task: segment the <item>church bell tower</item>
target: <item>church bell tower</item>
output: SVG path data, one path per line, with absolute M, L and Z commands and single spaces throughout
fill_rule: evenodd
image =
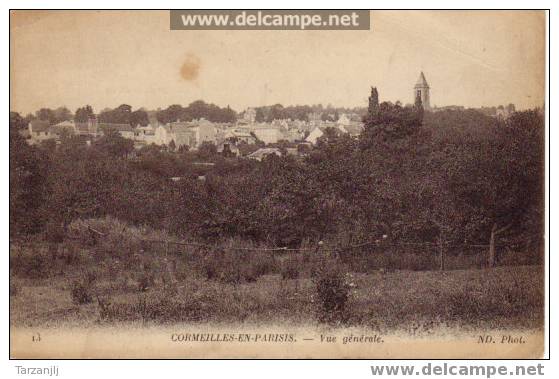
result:
M 424 109 L 426 110 L 430 110 L 430 94 L 429 92 L 430 88 L 426 80 L 423 72 L 421 72 L 417 82 L 414 87 L 413 99 L 420 98 Z

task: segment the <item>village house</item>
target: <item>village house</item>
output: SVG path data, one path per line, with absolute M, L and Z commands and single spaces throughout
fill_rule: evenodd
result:
M 50 133 L 50 125 L 48 121 L 37 120 L 33 120 L 28 124 L 28 128 L 30 137 L 30 143 L 33 144 L 39 143 L 45 140 L 55 138 Z
M 82 136 L 86 136 L 97 137 L 99 134 L 98 123 L 96 118 L 90 118 L 85 122 L 74 122 L 75 126 L 76 134 Z
M 320 137 L 324 135 L 326 129 L 330 127 L 335 129 L 342 133 L 348 134 L 352 137 L 356 137 L 360 135 L 364 128 L 362 123 L 358 121 L 354 121 L 350 119 L 347 115 L 343 114 L 339 117 L 338 122 L 322 122 L 318 125 L 314 127 L 306 138 L 305 141 L 310 143 L 314 145 Z
M 142 142 L 148 145 L 154 143 L 155 141 L 155 129 L 156 128 L 149 124 L 147 126 L 143 126 L 139 125 L 135 128 L 134 133 L 134 137 L 135 141 L 140 142 Z
M 338 124 L 343 126 L 348 125 L 352 122 L 351 121 L 349 117 L 344 113 L 345 114 L 340 115 L 337 122 Z
M 67 120 L 68 121 L 63 121 L 54 125 L 53 125 L 49 128 L 49 132 L 54 138 L 58 140 L 59 139 L 64 135 L 68 136 L 72 136 L 76 134 L 76 128 L 74 122 L 75 121 L 71 121 Z
M 309 134 L 306 138 L 305 141 L 310 143 L 313 145 L 317 144 L 318 139 L 322 137 L 325 133 L 325 129 L 328 127 L 322 126 L 316 126 Z
M 284 137 L 279 127 L 268 125 L 270 124 L 261 124 L 253 129 L 253 132 L 258 139 L 259 140 L 267 144 L 276 143 Z
M 105 136 L 112 131 L 117 132 L 121 137 L 134 140 L 134 130 L 131 125 L 122 123 L 99 123 L 98 128 Z
M 65 134 L 69 136 L 76 134 L 76 129 L 73 121 L 63 121 L 57 124 L 51 126 L 48 121 L 36 120 L 32 120 L 28 125 L 28 130 L 30 138 L 29 141 L 30 144 L 36 144 L 46 140 L 53 139 L 58 140 Z
M 214 124 L 204 119 L 187 122 L 175 122 L 164 125 L 159 125 L 155 130 L 153 139 L 153 143 L 160 145 L 169 145 L 173 141 L 176 147 L 187 146 L 192 149 L 197 149 L 205 142 L 216 144 L 217 130 Z
M 248 129 L 244 128 L 233 128 L 225 130 L 219 139 L 223 141 L 231 141 L 237 143 L 243 143 L 252 144 L 256 143 L 256 138 Z
M 338 128 L 341 132 L 346 133 L 353 137 L 355 137 L 359 136 L 364 129 L 363 125 L 360 123 L 349 123 L 351 124 L 343 125 L 339 125 Z
M 171 125 L 172 138 L 176 147 L 186 146 L 190 149 L 194 149 L 198 147 L 196 131 L 192 124 L 188 123 L 176 123 Z
M 202 118 L 203 119 L 193 121 L 195 125 L 193 129 L 194 129 L 196 140 L 196 149 L 204 143 L 204 142 L 216 144 L 216 140 L 217 130 L 214 124 L 206 119 Z
M 155 128 L 154 135 L 154 144 L 159 145 L 168 145 L 174 138 L 171 129 L 170 125 L 160 125 Z

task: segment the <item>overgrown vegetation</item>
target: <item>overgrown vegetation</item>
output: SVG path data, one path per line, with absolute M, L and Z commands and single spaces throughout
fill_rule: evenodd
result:
M 93 300 L 93 296 L 91 292 L 91 287 L 93 284 L 93 280 L 90 278 L 85 278 L 81 280 L 75 280 L 72 284 L 71 294 L 73 303 L 79 305 L 91 303 Z
M 344 273 L 340 270 L 339 266 L 327 266 L 321 268 L 314 280 L 317 288 L 317 297 L 320 304 L 319 313 L 319 320 L 324 322 L 337 323 L 346 322 L 349 316 L 346 308 L 350 292 L 350 287 L 346 281 Z
M 324 254 L 330 246 L 326 245 L 317 250 L 303 253 L 277 251 L 273 253 L 254 251 L 262 245 L 232 240 L 210 247 L 174 245 L 167 246 L 157 241 L 172 240 L 170 236 L 146 227 L 133 227 L 111 218 L 76 221 L 69 225 L 65 241 L 58 245 L 57 259 L 42 259 L 41 275 L 37 276 L 22 268 L 28 265 L 36 267 L 32 260 L 16 258 L 48 253 L 39 240 L 13 245 L 11 249 L 11 287 L 13 322 L 33 325 L 40 324 L 114 322 L 168 323 L 181 322 L 267 322 L 322 323 L 347 326 L 356 325 L 385 330 L 420 325 L 423 331 L 446 325 L 460 325 L 474 327 L 511 324 L 517 327 L 540 327 L 543 319 L 543 272 L 541 266 L 513 266 L 479 270 L 456 270 L 443 272 L 384 269 L 374 264 L 366 265 L 364 260 L 345 260 L 334 254 Z M 88 226 L 103 234 L 94 244 Z M 368 254 L 372 262 L 377 262 L 374 254 Z M 233 250 L 240 246 L 247 250 Z M 69 260 L 68 255 L 79 257 Z
M 541 320 L 543 297 L 538 267 L 498 268 L 489 274 L 481 270 L 442 273 L 418 272 L 439 268 L 439 245 L 445 249 L 445 269 L 486 269 L 488 249 L 494 251 L 496 265 L 542 264 L 544 125 L 539 111 L 516 112 L 504 122 L 473 111 L 450 111 L 424 114 L 421 108 L 384 103 L 365 117 L 365 130 L 358 139 L 329 130 L 303 158 L 269 156 L 261 162 L 218 155 L 213 145 L 191 152 L 149 146 L 133 154 L 130 144 L 116 134 L 108 134 L 89 146 L 79 137 L 64 137 L 59 146 L 50 142 L 30 147 L 17 132 L 21 119 L 10 116 L 10 235 L 14 243 L 10 250 L 10 272 L 18 290 L 24 281 L 59 283 L 62 312 L 90 313 L 99 321 L 237 321 L 291 319 L 298 313 L 329 323 L 394 326 L 402 323 L 401 316 L 461 323 L 521 318 L 533 327 Z M 17 290 L 12 294 L 19 307 L 28 307 L 28 296 Z
M 261 162 L 235 158 L 224 158 L 211 151 L 189 152 L 173 152 L 150 146 L 138 152 L 134 160 L 129 160 L 118 135 L 110 135 L 88 148 L 80 138 L 67 138 L 58 146 L 28 146 L 15 131 L 10 134 L 10 231 L 13 236 L 23 236 L 40 232 L 52 235 L 53 228 L 48 229 L 46 221 L 65 230 L 74 219 L 111 216 L 135 225 L 146 225 L 169 232 L 181 238 L 214 243 L 224 239 L 235 238 L 269 246 L 299 247 L 305 240 L 315 241 L 322 239 L 333 244 L 374 240 L 384 235 L 392 242 L 436 242 L 441 238 L 448 244 L 489 244 L 493 230 L 507 229 L 498 236 L 498 243 L 505 244 L 543 235 L 543 119 L 537 111 L 516 112 L 504 122 L 473 111 L 447 111 L 429 114 L 423 123 L 423 112 L 383 102 L 377 113 L 367 115 L 365 130 L 358 140 L 329 130 L 305 159 L 271 156 Z M 205 159 L 212 161 L 212 166 L 194 164 Z M 177 176 L 184 178 L 176 183 L 168 178 Z M 198 180 L 199 175 L 205 175 L 206 181 Z

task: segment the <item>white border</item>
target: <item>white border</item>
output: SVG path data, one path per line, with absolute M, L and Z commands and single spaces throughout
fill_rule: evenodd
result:
M 383 363 L 372 361 L 68 361 L 58 362 L 8 361 L 8 267 L 4 267 L 0 290 L 2 302 L 0 345 L 0 354 L 2 377 L 16 377 L 15 365 L 22 364 L 29 367 L 59 364 L 61 371 L 61 376 L 71 378 L 123 377 L 146 378 L 175 375 L 180 378 L 204 377 L 209 376 L 253 378 L 318 377 L 322 378 L 371 377 L 369 365 Z M 133 2 L 106 0 L 72 2 L 59 0 L 53 1 L 8 1 L 3 3 L 1 51 L 5 54 L 2 60 L 2 85 L 5 90 L 1 93 L 4 118 L 9 114 L 8 37 L 8 8 L 105 8 L 109 9 L 128 8 L 171 8 L 228 9 L 233 7 L 241 9 L 264 9 L 268 8 L 289 9 L 305 8 L 392 9 L 423 8 L 427 9 L 448 8 L 458 9 L 527 8 L 552 8 L 556 1 L 471 1 L 374 1 L 346 1 L 342 2 L 324 1 L 315 3 L 289 0 L 268 2 L 264 4 L 254 1 L 238 1 L 233 4 L 222 1 L 191 1 L 187 2 L 162 0 L 155 2 L 140 0 Z M 557 332 L 557 302 L 552 302 L 551 332 L 554 360 L 545 363 L 545 374 L 559 374 L 559 365 L 554 362 L 559 360 Z M 2 205 L 2 246 L 8 246 L 8 181 L 6 180 L 0 196 L 4 201 Z M 3 177 L 8 178 L 8 151 L 7 124 L 1 141 L 3 149 L 2 163 Z M 556 152 L 551 157 L 551 178 L 545 179 L 552 189 L 551 196 L 558 187 L 555 172 L 559 166 Z M 549 203 L 546 191 L 546 228 L 551 236 L 557 236 L 557 220 L 549 230 L 548 212 L 554 208 L 554 202 Z M 554 70 L 551 98 L 557 102 L 557 74 Z M 554 45 L 559 41 L 558 26 L 551 25 L 551 39 Z M 551 57 L 551 62 L 557 67 L 558 58 L 557 48 L 547 52 Z M 551 106 L 551 118 L 556 124 L 559 117 L 557 106 Z M 559 292 L 557 280 L 553 280 L 551 292 L 556 296 Z M 522 362 L 508 361 L 499 361 L 495 364 L 511 366 Z M 552 147 L 546 139 L 546 152 L 548 157 Z M 392 361 L 391 364 L 409 364 L 413 361 Z M 559 256 L 552 259 L 553 266 L 557 266 Z M 546 91 L 546 105 L 549 106 L 549 92 Z M 550 143 L 557 145 L 553 132 Z M 4 251 L 4 261 L 7 265 L 8 252 Z M 546 247 L 549 252 L 549 237 L 546 241 Z M 549 66 L 545 76 L 549 79 Z M 489 360 L 477 363 L 490 364 Z M 552 9 L 553 18 L 557 17 Z M 531 363 L 523 360 L 524 365 Z M 546 273 L 546 282 L 550 279 Z M 417 362 L 419 366 L 425 362 Z M 546 127 L 550 128 L 547 120 Z

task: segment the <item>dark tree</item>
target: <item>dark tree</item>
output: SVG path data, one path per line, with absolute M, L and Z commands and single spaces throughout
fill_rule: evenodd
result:
M 149 124 L 149 120 L 147 112 L 141 109 L 131 112 L 130 117 L 130 125 L 134 127 L 138 126 L 136 125 L 146 126 Z
M 74 118 L 75 122 L 86 122 L 90 119 L 95 117 L 95 115 L 93 109 L 90 105 L 86 105 L 86 106 L 78 108 L 75 113 L 75 114 Z
M 112 110 L 104 111 L 99 114 L 99 121 L 103 123 L 128 124 L 130 124 L 131 120 L 131 112 L 132 114 L 131 105 L 123 104 L 118 107 Z
M 9 173 L 10 177 L 9 196 L 9 208 L 10 236 L 16 236 L 36 233 L 41 230 L 45 220 L 44 214 L 41 211 L 41 206 L 48 198 L 46 195 L 46 187 L 47 177 L 49 170 L 49 160 L 36 148 L 28 145 L 15 128 L 10 130 L 9 137 Z
M 134 149 L 132 140 L 122 137 L 119 133 L 115 131 L 109 130 L 107 134 L 95 142 L 94 148 L 106 155 L 113 157 L 126 158 Z
M 10 115 L 9 124 L 10 130 L 19 130 L 26 129 L 28 124 L 28 123 L 24 118 L 23 119 L 19 113 L 10 111 Z
M 47 121 L 52 125 L 56 124 L 56 116 L 54 111 L 48 108 L 42 108 L 36 112 L 36 118 L 42 121 Z

